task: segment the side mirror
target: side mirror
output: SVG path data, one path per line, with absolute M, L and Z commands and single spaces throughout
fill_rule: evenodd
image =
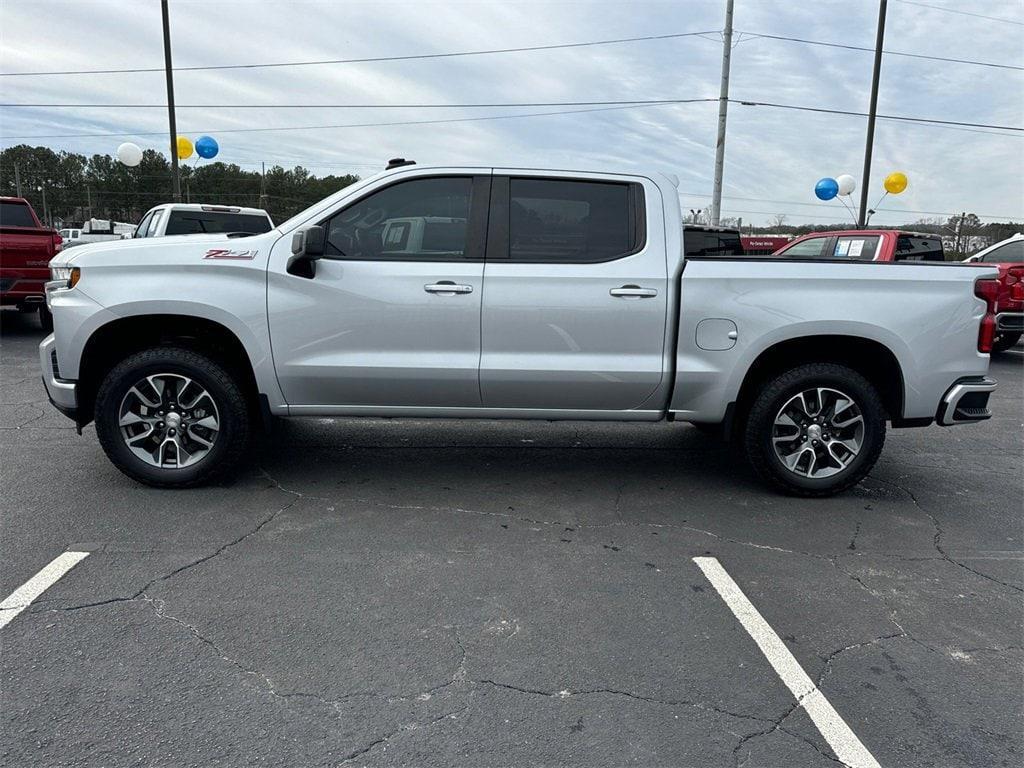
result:
M 310 279 L 315 276 L 315 262 L 323 256 L 326 242 L 326 230 L 321 226 L 311 226 L 295 233 L 292 240 L 292 254 L 287 263 L 287 272 L 294 275 Z

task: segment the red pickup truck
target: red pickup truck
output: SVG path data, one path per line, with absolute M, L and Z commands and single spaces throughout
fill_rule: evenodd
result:
M 998 267 L 1000 288 L 996 303 L 996 326 L 993 347 L 994 351 L 1004 351 L 1016 345 L 1024 333 L 1024 234 L 1019 233 L 971 256 L 964 262 L 986 266 Z
M 23 311 L 38 311 L 43 328 L 48 332 L 52 330 L 52 318 L 45 304 L 44 284 L 50 278 L 49 261 L 62 248 L 62 239 L 57 232 L 42 225 L 27 200 L 15 197 L 0 197 L 0 306 L 14 306 Z
M 794 240 L 774 252 L 774 256 L 808 259 L 823 259 L 879 261 L 945 261 L 941 236 L 933 234 L 915 233 L 896 230 L 865 229 L 810 233 Z

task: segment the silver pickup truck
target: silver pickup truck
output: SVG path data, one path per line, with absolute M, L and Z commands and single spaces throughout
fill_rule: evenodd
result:
M 682 420 L 738 440 L 761 477 L 789 493 L 820 497 L 848 488 L 868 474 L 882 450 L 887 422 L 895 427 L 959 424 L 988 418 L 987 399 L 997 383 L 987 377 L 997 271 L 931 263 L 882 263 L 734 257 L 685 260 L 679 201 L 674 179 L 660 173 L 571 171 L 528 168 L 425 167 L 395 161 L 389 170 L 345 188 L 266 233 L 140 239 L 78 247 L 55 257 L 47 295 L 56 330 L 39 345 L 43 377 L 52 403 L 82 426 L 95 419 L 98 440 L 114 465 L 133 478 L 158 487 L 197 484 L 245 459 L 254 427 L 276 416 L 495 418 L 640 421 Z

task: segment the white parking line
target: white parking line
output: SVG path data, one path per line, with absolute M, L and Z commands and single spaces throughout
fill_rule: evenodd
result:
M 61 554 L 47 565 L 0 603 L 0 630 L 5 626 L 83 559 L 88 556 L 89 552 L 79 552 L 69 551 Z
M 780 638 L 749 600 L 715 557 L 694 557 L 694 561 L 711 583 L 744 628 L 757 644 L 768 661 L 810 717 L 839 760 L 853 768 L 880 768 L 879 764 L 809 677 Z

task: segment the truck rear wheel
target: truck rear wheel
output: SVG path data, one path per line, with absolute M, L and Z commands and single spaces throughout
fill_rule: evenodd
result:
M 95 415 L 97 436 L 108 457 L 123 473 L 143 483 L 158 487 L 184 487 L 199 484 L 232 469 L 242 457 L 249 443 L 250 415 L 247 400 L 231 372 L 212 359 L 191 350 L 169 347 L 157 347 L 134 354 L 115 366 L 104 379 L 97 393 Z
M 853 486 L 866 476 L 878 459 L 885 440 L 885 418 L 883 405 L 877 391 L 869 381 L 855 370 L 838 364 L 817 363 L 800 366 L 780 374 L 766 383 L 754 401 L 745 424 L 744 445 L 748 457 L 756 472 L 769 483 L 793 495 L 816 497 L 832 495 Z

